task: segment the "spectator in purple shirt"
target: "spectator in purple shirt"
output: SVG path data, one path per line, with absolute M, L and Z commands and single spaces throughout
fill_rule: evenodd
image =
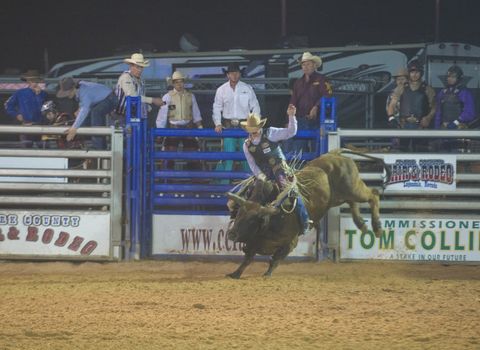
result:
M 310 130 L 319 128 L 319 122 L 318 118 L 322 96 L 331 97 L 333 92 L 330 84 L 324 76 L 315 70 L 321 66 L 322 62 L 321 57 L 313 55 L 309 52 L 304 52 L 300 60 L 301 67 L 304 74 L 294 83 L 290 104 L 297 107 L 298 130 Z M 307 151 L 308 141 L 299 139 L 291 139 L 284 144 L 288 152 L 293 152 L 298 153 L 301 149 L 303 152 Z
M 469 90 L 462 85 L 463 76 L 463 72 L 461 68 L 455 65 L 449 68 L 447 72 L 447 82 L 446 87 L 438 92 L 436 96 L 436 102 L 438 107 L 435 114 L 435 129 L 458 129 L 467 128 L 467 124 L 475 118 L 475 109 L 473 96 Z

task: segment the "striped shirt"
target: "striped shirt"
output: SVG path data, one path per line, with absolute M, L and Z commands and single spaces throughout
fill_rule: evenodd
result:
M 151 104 L 154 98 L 145 96 L 145 84 L 143 80 L 136 77 L 132 75 L 130 71 L 126 71 L 121 74 L 119 78 L 116 86 L 115 93 L 118 99 L 118 103 L 115 109 L 115 112 L 121 115 L 125 115 L 126 103 L 126 96 L 141 96 L 142 103 L 144 115 L 146 115 L 147 109 L 145 104 Z

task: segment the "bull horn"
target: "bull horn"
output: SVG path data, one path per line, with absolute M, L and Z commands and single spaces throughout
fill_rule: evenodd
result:
M 235 194 L 228 192 L 226 193 L 227 197 L 232 200 L 239 205 L 242 206 L 247 202 L 247 200 Z

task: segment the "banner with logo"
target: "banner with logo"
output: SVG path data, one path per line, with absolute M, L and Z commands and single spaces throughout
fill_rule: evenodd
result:
M 393 154 L 384 156 L 384 161 L 391 170 L 391 175 L 385 191 L 394 190 L 409 190 L 416 189 L 428 191 L 433 191 L 437 190 L 446 191 L 456 191 L 456 155 L 443 155 L 434 154 L 430 155 L 410 154 Z
M 383 230 L 383 235 L 379 239 L 370 231 L 363 233 L 355 226 L 351 217 L 340 217 L 340 259 L 372 259 L 395 260 L 421 261 L 468 262 L 480 261 L 480 219 L 476 217 L 455 218 L 437 217 L 408 218 L 388 217 L 381 219 Z M 368 221 L 365 216 L 364 220 Z
M 33 211 L 0 210 L 0 256 L 16 255 L 35 256 L 49 256 L 106 257 L 110 256 L 110 213 L 77 212 Z
M 243 255 L 243 243 L 236 243 L 228 239 L 226 232 L 228 224 L 230 220 L 230 216 L 206 215 L 153 215 L 152 254 L 176 254 L 199 255 Z M 289 255 L 291 257 L 316 257 L 316 231 L 313 229 L 305 235 L 300 236 L 297 246 Z

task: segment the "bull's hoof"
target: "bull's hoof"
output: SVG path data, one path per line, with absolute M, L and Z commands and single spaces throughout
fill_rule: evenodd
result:
M 268 279 L 272 277 L 272 273 L 267 272 L 263 274 L 263 278 Z
M 234 279 L 240 279 L 240 274 L 235 272 L 232 272 L 234 273 L 226 274 L 226 278 L 227 277 Z

